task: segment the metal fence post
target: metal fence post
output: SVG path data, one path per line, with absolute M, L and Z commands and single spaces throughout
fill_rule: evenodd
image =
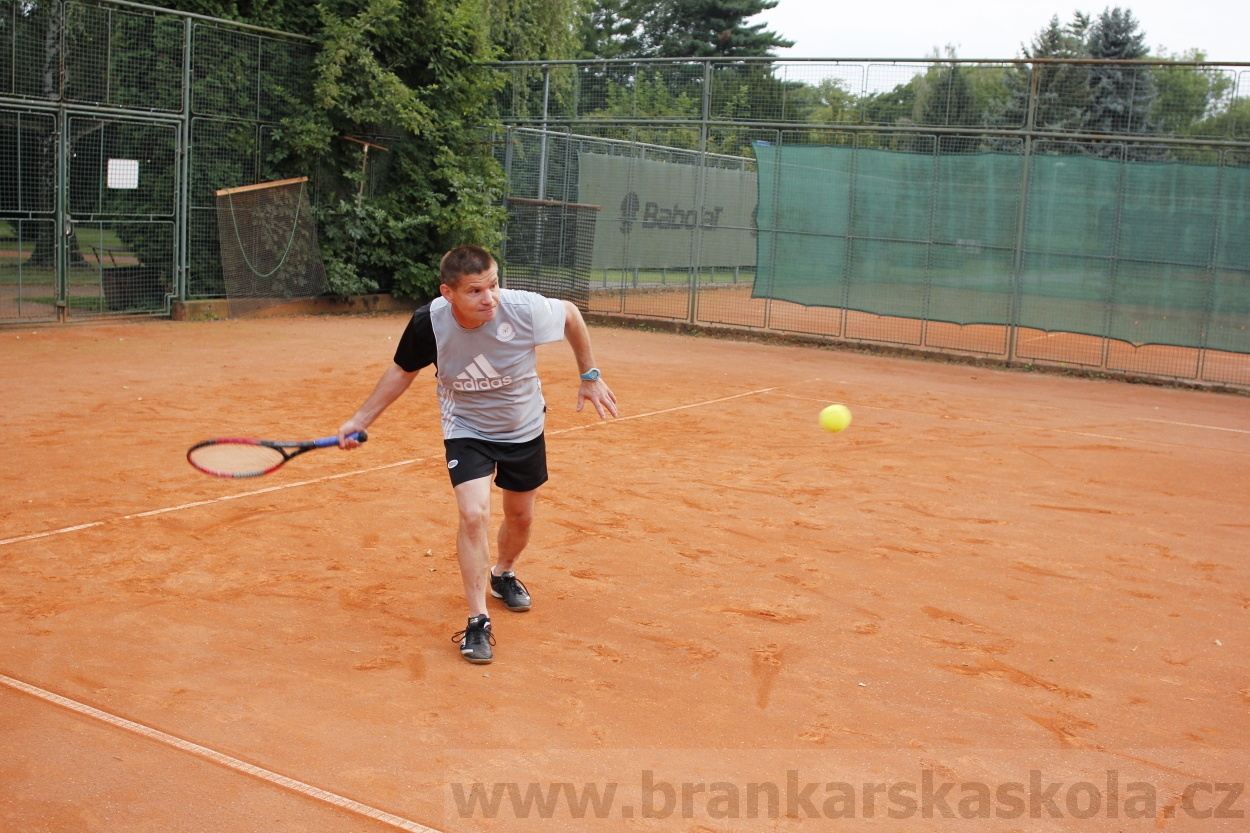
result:
M 1206 272 L 1206 289 L 1203 306 L 1199 337 L 1198 359 L 1196 364 L 1195 375 L 1196 379 L 1202 379 L 1205 371 L 1205 362 L 1208 348 L 1215 293 L 1215 287 L 1221 228 L 1221 212 L 1223 204 L 1226 170 L 1230 151 L 1224 150 L 1220 155 L 1217 176 L 1211 235 Z
M 1039 84 L 1038 67 L 1031 63 L 1028 99 L 1024 129 L 1024 147 L 1018 204 L 1016 233 L 1012 267 L 1010 308 L 1006 335 L 1007 339 L 1007 362 L 1012 362 L 1016 359 L 1021 299 L 1022 274 L 1024 255 L 1024 240 L 1026 227 L 1030 180 L 1033 133 L 1035 128 L 1036 99 Z
M 706 189 L 707 149 L 711 104 L 712 60 L 704 60 L 703 65 L 703 84 L 701 108 L 701 121 L 699 129 L 699 142 L 697 190 L 695 205 L 696 221 L 692 237 L 690 281 L 689 323 L 697 323 L 698 311 L 700 268 L 702 252 L 705 194 Z
M 174 296 L 185 302 L 187 298 L 189 278 L 190 168 L 192 145 L 191 127 L 193 28 L 192 19 L 184 18 L 183 82 L 182 101 L 182 119 L 179 142 L 179 182 L 177 202 L 178 217 L 176 221 L 176 245 L 177 249 L 175 275 Z
M 851 143 L 852 151 L 849 174 L 847 215 L 845 229 L 845 242 L 843 264 L 842 290 L 840 296 L 840 307 L 838 331 L 836 335 L 846 337 L 849 321 L 849 304 L 851 283 L 853 276 L 855 233 L 856 228 L 855 224 L 858 182 L 858 171 L 861 134 L 852 134 Z
M 1104 310 L 1101 367 L 1107 368 L 1109 364 L 1110 338 L 1111 325 L 1114 317 L 1117 295 L 1120 266 L 1120 248 L 1128 172 L 1129 151 L 1127 146 L 1122 145 L 1120 149 L 1119 168 L 1118 174 L 1112 249 L 1109 278 Z
M 508 208 L 508 201 L 513 192 L 513 184 L 512 180 L 514 151 L 513 145 L 514 139 L 514 128 L 510 126 L 504 126 L 504 166 L 505 185 L 503 201 L 505 211 L 503 232 L 500 243 L 500 258 L 506 265 L 508 257 L 507 243 L 508 239 L 510 214 Z M 506 273 L 502 279 L 505 286 L 507 281 Z
M 54 207 L 56 222 L 54 252 L 57 319 L 64 321 L 69 315 L 68 258 L 68 245 L 72 227 L 67 205 L 68 173 L 70 150 L 69 146 L 68 113 L 64 106 L 64 96 L 66 76 L 65 55 L 67 12 L 64 4 L 59 4 L 56 14 L 59 18 L 56 28 L 57 48 L 56 74 L 54 94 L 57 105 L 56 124 L 58 135 L 54 165 L 56 188 Z
M 774 166 L 772 200 L 772 215 L 769 219 L 769 255 L 768 284 L 765 296 L 765 308 L 762 328 L 767 329 L 771 328 L 771 316 L 773 304 L 772 294 L 776 278 L 777 249 L 779 244 L 778 230 L 779 220 L 779 208 L 783 191 L 783 173 L 782 156 L 784 148 L 782 130 L 773 130 L 773 138 L 776 149 Z M 756 227 L 757 239 L 761 233 L 759 207 L 757 202 L 756 211 Z M 757 258 L 755 281 L 759 280 L 760 265 Z M 757 163 L 757 177 L 761 174 Z
M 550 67 L 544 64 L 543 103 L 540 142 L 540 153 L 538 177 L 538 185 L 536 195 L 537 199 L 541 201 L 546 199 L 546 186 L 548 163 L 549 144 L 548 127 L 550 80 Z M 535 216 L 535 245 L 537 253 L 543 251 L 545 232 L 545 215 L 539 210 Z
M 539 176 L 537 199 L 542 200 L 546 198 L 546 181 L 548 162 L 548 127 L 550 80 L 550 66 L 544 66 L 543 103 L 541 130 Z
M 56 126 L 58 134 L 56 146 L 54 212 L 55 210 L 54 251 L 57 319 L 63 321 L 67 319 L 69 310 L 68 265 L 67 247 L 72 227 L 66 204 L 66 195 L 68 178 L 67 173 L 69 162 L 69 148 L 68 113 L 62 109 L 56 116 Z
M 575 211 L 564 205 L 559 213 L 559 245 L 557 257 L 557 274 L 560 279 L 566 278 L 573 280 L 577 263 L 576 251 L 569 245 L 570 223 L 577 224 L 577 217 Z M 564 144 L 562 190 L 559 199 L 565 203 L 571 202 L 570 189 L 570 178 L 572 165 L 574 144 L 569 126 L 563 140 Z M 575 240 L 576 225 L 571 231 Z
M 920 343 L 923 346 L 927 344 L 929 317 L 932 288 L 936 221 L 942 150 L 941 136 L 935 134 L 930 176 L 930 194 L 928 214 L 925 267 L 921 296 Z

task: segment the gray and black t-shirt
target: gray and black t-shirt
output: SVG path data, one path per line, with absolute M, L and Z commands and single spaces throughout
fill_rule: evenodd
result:
M 541 435 L 544 423 L 544 402 L 536 367 L 536 345 L 563 340 L 566 311 L 563 302 L 525 291 L 502 289 L 495 318 L 475 329 L 465 329 L 456 322 L 450 303 L 441 297 L 415 311 L 393 357 L 396 364 L 409 373 L 433 364 L 437 369 L 438 391 L 444 439 L 473 438 L 499 442 L 525 442 Z

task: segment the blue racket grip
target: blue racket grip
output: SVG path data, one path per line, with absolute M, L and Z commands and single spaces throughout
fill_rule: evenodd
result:
M 314 448 L 323 448 L 333 446 L 337 446 L 338 442 L 337 435 L 320 439 L 314 441 Z M 368 438 L 367 432 L 363 430 L 346 435 L 346 437 L 355 439 L 361 443 L 366 442 Z

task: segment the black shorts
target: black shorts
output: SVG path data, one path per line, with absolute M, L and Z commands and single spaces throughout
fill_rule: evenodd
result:
M 530 491 L 543 485 L 548 479 L 545 444 L 545 436 L 540 434 L 536 439 L 520 443 L 496 442 L 470 438 L 444 439 L 447 465 L 453 487 L 497 472 L 494 483 L 502 489 L 518 492 Z

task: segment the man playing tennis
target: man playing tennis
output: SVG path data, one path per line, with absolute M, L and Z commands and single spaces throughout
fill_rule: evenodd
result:
M 465 631 L 456 634 L 463 657 L 471 663 L 491 663 L 494 639 L 486 606 L 487 575 L 491 593 L 513 611 L 530 610 L 530 595 L 512 569 L 529 540 L 538 488 L 548 479 L 544 434 L 545 406 L 536 369 L 536 346 L 565 339 L 571 344 L 581 377 L 576 410 L 589 400 L 601 418 L 617 415 L 616 398 L 594 366 L 588 330 L 578 308 L 570 302 L 549 299 L 536 293 L 499 288 L 496 262 L 485 249 L 463 245 L 447 253 L 441 261 L 441 297 L 415 311 L 399 343 L 393 360 L 362 407 L 337 432 L 340 447 L 355 448 L 358 441 L 346 435 L 365 429 L 410 386 L 422 368 L 435 364 L 446 458 L 459 513 L 457 554 L 470 615 Z M 496 564 L 489 569 L 490 475 L 502 491 L 504 520 L 498 532 Z

